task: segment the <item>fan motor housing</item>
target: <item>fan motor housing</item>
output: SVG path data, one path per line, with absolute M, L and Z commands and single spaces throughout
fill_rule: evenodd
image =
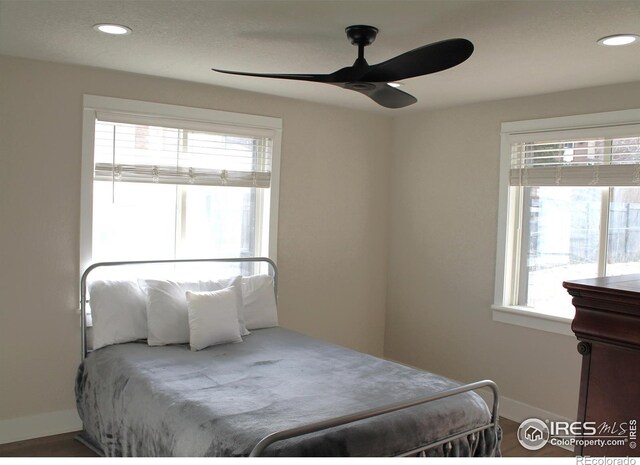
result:
M 379 31 L 376 27 L 365 25 L 354 25 L 346 28 L 345 31 L 352 45 L 367 46 L 373 43 Z

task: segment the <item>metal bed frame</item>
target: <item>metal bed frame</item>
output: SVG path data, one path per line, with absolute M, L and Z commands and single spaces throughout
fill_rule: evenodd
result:
M 397 456 L 413 456 L 442 445 L 447 445 L 452 441 L 468 436 L 473 436 L 493 427 L 496 435 L 496 449 L 498 445 L 498 421 L 499 391 L 496 383 L 490 380 L 483 380 L 442 391 L 425 397 L 390 404 L 377 408 L 361 411 L 346 415 L 285 430 L 277 431 L 268 435 L 259 441 L 250 452 L 250 457 L 261 456 L 267 447 L 276 442 L 348 424 L 394 412 L 408 408 L 483 388 L 489 388 L 492 393 L 493 401 L 491 411 L 491 421 L 485 425 L 460 432 L 400 454 Z M 90 273 L 98 267 L 107 267 L 152 264 L 205 263 L 252 263 L 263 262 L 268 264 L 270 268 L 270 274 L 274 280 L 274 290 L 277 300 L 278 272 L 275 262 L 267 257 L 242 257 L 233 258 L 189 259 L 101 262 L 90 265 L 83 273 L 80 282 L 81 343 L 81 354 L 83 359 L 88 355 L 86 310 L 87 298 L 87 280 Z M 100 455 L 104 455 L 102 451 L 97 449 L 97 445 L 89 443 L 83 436 L 75 438 L 89 447 Z

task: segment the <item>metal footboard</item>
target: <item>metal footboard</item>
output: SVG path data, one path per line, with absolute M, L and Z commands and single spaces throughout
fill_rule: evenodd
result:
M 497 386 L 492 380 L 483 380 L 444 391 L 421 398 L 413 400 L 395 403 L 380 407 L 326 420 L 272 433 L 260 440 L 250 453 L 250 457 L 261 456 L 267 447 L 276 442 L 308 434 L 378 416 L 449 397 L 487 387 L 491 389 L 493 396 L 493 403 L 491 411 L 491 422 L 486 425 L 463 431 L 403 453 L 398 456 L 408 456 L 417 454 L 449 442 L 494 427 L 497 431 L 498 421 L 499 391 Z

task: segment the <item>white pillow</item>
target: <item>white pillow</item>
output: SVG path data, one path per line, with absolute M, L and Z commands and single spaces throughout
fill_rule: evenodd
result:
M 250 330 L 278 326 L 277 309 L 273 284 L 273 277 L 266 275 L 255 275 L 244 278 L 242 287 L 243 307 L 242 311 L 246 327 Z
M 148 336 L 148 345 L 152 346 L 185 343 L 189 343 L 189 330 L 187 306 L 185 291 L 200 291 L 200 282 L 188 283 L 179 283 L 167 280 L 138 280 L 141 288 L 146 292 L 146 301 Z
M 189 337 L 191 350 L 196 351 L 214 345 L 235 342 L 242 342 L 238 318 L 241 295 L 236 290 L 235 285 L 221 290 L 208 292 L 199 292 L 185 291 L 188 310 Z
M 217 280 L 199 281 L 200 283 L 201 291 L 209 291 L 220 290 L 229 287 L 232 283 L 233 280 L 237 278 L 237 276 L 233 276 L 231 277 L 225 278 Z
M 200 291 L 215 291 L 231 287 L 238 293 L 239 303 L 239 308 L 238 317 L 241 336 L 246 336 L 250 334 L 246 326 L 242 309 L 243 305 L 242 300 L 242 276 L 238 275 L 230 278 L 217 281 L 200 281 Z
M 88 285 L 92 322 L 93 350 L 108 345 L 133 341 L 147 338 L 146 298 L 137 283 L 130 281 L 116 281 L 102 280 L 92 282 Z

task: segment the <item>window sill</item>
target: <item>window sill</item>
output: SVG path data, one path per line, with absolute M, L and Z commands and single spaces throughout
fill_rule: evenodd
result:
M 571 329 L 571 325 L 572 319 L 530 311 L 525 307 L 492 305 L 493 313 L 493 321 L 505 323 L 529 328 L 574 337 L 575 336 Z

